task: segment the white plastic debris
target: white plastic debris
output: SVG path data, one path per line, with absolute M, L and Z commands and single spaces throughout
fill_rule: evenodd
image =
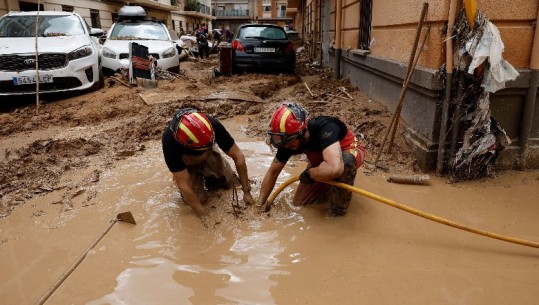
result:
M 466 51 L 472 56 L 472 61 L 468 68 L 468 73 L 472 75 L 475 69 L 488 59 L 489 65 L 487 70 L 485 70 L 482 86 L 488 92 L 493 93 L 504 88 L 507 81 L 514 80 L 520 75 L 513 66 L 502 57 L 504 50 L 504 45 L 498 29 L 492 22 L 487 21 L 482 31 L 480 31 L 468 41 L 465 46 Z

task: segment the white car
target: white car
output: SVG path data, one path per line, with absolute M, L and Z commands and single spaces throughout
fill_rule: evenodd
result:
M 127 7 L 122 7 L 118 15 L 120 20 L 111 27 L 107 34 L 106 40 L 103 45 L 101 53 L 102 65 L 105 74 L 113 74 L 129 67 L 129 45 L 132 42 L 148 47 L 149 54 L 153 56 L 157 62 L 157 66 L 173 72 L 179 73 L 179 56 L 177 48 L 170 35 L 169 31 L 164 24 L 154 21 L 145 20 L 145 11 L 140 6 L 129 6 Z
M 61 92 L 86 89 L 95 90 L 103 87 L 103 76 L 99 64 L 99 54 L 97 41 L 92 36 L 102 35 L 103 31 L 99 29 L 91 29 L 80 15 L 76 13 L 66 12 L 40 11 L 37 38 L 37 42 L 39 58 L 38 66 L 39 72 L 39 93 Z M 36 12 L 10 12 L 0 18 L 0 95 L 12 95 L 35 94 L 36 90 Z

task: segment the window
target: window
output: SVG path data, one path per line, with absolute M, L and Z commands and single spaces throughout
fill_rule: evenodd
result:
M 99 10 L 91 9 L 90 9 L 91 21 L 91 26 L 94 28 L 101 28 Z
M 20 11 L 37 11 L 38 9 L 37 3 L 19 2 L 19 7 Z M 43 11 L 44 9 L 43 4 L 40 4 L 39 7 L 39 11 Z
M 271 12 L 271 4 L 263 4 L 263 12 Z
M 372 13 L 372 0 L 362 0 L 360 8 L 360 33 L 359 48 L 363 50 L 370 50 L 370 35 L 371 31 Z
M 63 5 L 62 6 L 62 11 L 69 12 L 74 12 L 74 8 L 73 6 Z
M 111 13 L 112 22 L 115 23 L 118 21 L 118 13 Z
M 281 5 L 280 8 L 279 16 L 277 17 L 286 17 L 286 9 L 287 9 L 286 5 Z

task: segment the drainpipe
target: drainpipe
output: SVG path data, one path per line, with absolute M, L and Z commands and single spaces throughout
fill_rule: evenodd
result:
M 447 30 L 446 35 L 446 75 L 445 96 L 442 108 L 440 131 L 438 145 L 438 151 L 436 172 L 439 176 L 443 171 L 443 164 L 445 148 L 447 125 L 449 106 L 451 95 L 453 72 L 453 54 L 452 31 L 454 25 L 457 5 L 457 0 L 451 0 L 449 9 Z
M 539 84 L 539 26 L 537 23 L 539 20 L 539 8 L 538 11 L 533 42 L 530 62 L 531 76 L 523 112 L 523 121 L 520 135 L 521 149 L 521 161 L 520 165 L 521 169 L 525 169 L 527 166 L 529 150 L 529 141 L 534 115 L 534 110 L 536 102 L 537 91 L 537 87 Z
M 341 56 L 341 46 L 342 32 L 341 34 L 342 26 L 342 1 L 344 0 L 337 0 L 336 15 L 336 27 L 335 50 L 335 78 L 340 80 L 341 76 L 340 70 Z

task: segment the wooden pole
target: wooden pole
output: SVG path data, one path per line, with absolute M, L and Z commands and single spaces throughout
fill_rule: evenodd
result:
M 425 34 L 422 41 L 421 45 L 412 65 L 412 67 L 405 84 L 401 92 L 401 97 L 400 95 L 399 103 L 393 118 L 394 126 L 391 135 L 390 141 L 388 145 L 388 153 L 391 154 L 392 148 L 394 141 L 394 139 L 400 118 L 400 114 L 403 106 L 404 98 L 407 89 L 412 76 L 424 45 L 430 33 L 431 25 L 429 25 Z
M 36 21 L 35 30 L 35 55 L 36 77 L 36 114 L 39 114 L 40 101 L 39 100 L 39 86 L 40 82 L 39 73 L 39 57 L 38 46 L 38 42 L 39 32 L 38 34 L 39 26 L 39 16 L 40 4 L 40 0 L 38 0 L 37 5 Z
M 421 15 L 416 32 L 416 36 L 410 57 L 409 62 L 406 73 L 404 77 L 404 81 L 403 86 L 401 90 L 401 96 L 403 90 L 407 84 L 407 80 L 411 70 L 417 48 L 417 46 L 421 32 L 422 27 L 428 8 L 428 4 L 426 1 L 423 5 Z M 390 133 L 394 123 L 395 115 L 394 115 L 388 128 L 381 145 L 378 153 L 375 159 L 374 165 L 376 166 L 379 159 L 381 155 L 388 136 Z

